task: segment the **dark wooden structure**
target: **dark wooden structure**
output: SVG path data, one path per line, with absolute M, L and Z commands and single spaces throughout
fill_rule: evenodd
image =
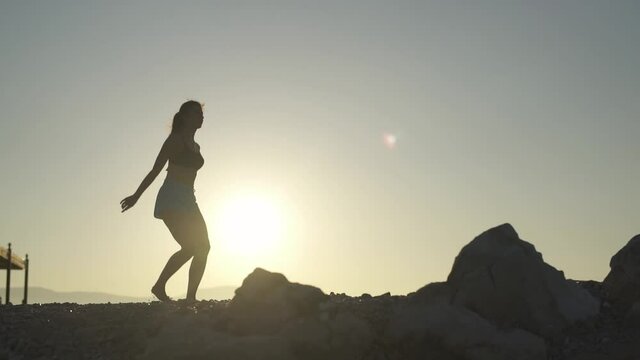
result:
M 24 297 L 22 303 L 27 304 L 28 286 L 28 275 L 29 263 L 28 254 L 24 260 L 12 252 L 11 243 L 9 243 L 7 249 L 0 247 L 0 269 L 6 270 L 6 286 L 5 303 L 8 304 L 10 297 L 11 275 L 11 271 L 16 270 L 25 270 L 24 285 Z

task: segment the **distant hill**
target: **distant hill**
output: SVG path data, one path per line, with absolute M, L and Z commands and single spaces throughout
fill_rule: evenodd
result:
M 133 297 L 100 292 L 84 292 L 80 291 L 70 292 L 60 292 L 41 287 L 29 287 L 28 294 L 28 301 L 30 304 L 37 303 L 63 303 L 65 302 L 83 304 L 96 303 L 119 303 L 146 302 L 158 300 L 150 294 L 148 297 Z M 199 300 L 207 300 L 211 299 L 218 300 L 232 299 L 236 287 L 230 286 L 215 287 L 199 289 L 197 296 Z M 14 304 L 21 304 L 23 297 L 23 287 L 11 287 L 11 302 Z M 5 302 L 5 288 L 0 288 L 0 297 L 3 305 Z M 186 294 L 182 294 L 183 299 Z

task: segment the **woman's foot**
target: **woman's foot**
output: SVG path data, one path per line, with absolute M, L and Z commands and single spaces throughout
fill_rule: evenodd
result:
M 167 302 L 174 301 L 166 294 L 164 286 L 160 286 L 156 284 L 156 285 L 153 286 L 151 290 L 152 294 L 156 296 L 160 301 L 165 302 Z
M 190 306 L 188 305 L 193 305 L 198 302 L 197 301 L 195 298 L 187 298 L 183 299 L 180 299 L 176 302 L 178 302 L 178 304 L 185 305 Z

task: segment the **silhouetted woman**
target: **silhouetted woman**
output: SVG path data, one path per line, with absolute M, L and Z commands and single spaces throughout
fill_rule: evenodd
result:
M 171 256 L 151 291 L 160 301 L 171 301 L 164 290 L 168 280 L 180 267 L 193 258 L 189 271 L 189 278 L 186 301 L 190 302 L 195 301 L 196 292 L 204 272 L 210 247 L 206 225 L 196 201 L 193 188 L 197 171 L 204 165 L 204 160 L 200 153 L 200 147 L 194 140 L 195 131 L 200 128 L 203 122 L 203 106 L 197 101 L 186 101 L 174 116 L 171 131 L 161 148 L 152 169 L 144 179 L 135 193 L 121 201 L 122 212 L 132 207 L 168 162 L 167 175 L 157 195 L 154 212 L 154 217 L 162 219 L 181 248 Z

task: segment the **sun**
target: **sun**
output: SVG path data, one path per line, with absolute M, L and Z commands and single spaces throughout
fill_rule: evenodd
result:
M 217 239 L 226 250 L 233 254 L 247 256 L 265 253 L 271 253 L 278 246 L 283 234 L 283 223 L 282 212 L 276 201 L 260 194 L 240 194 L 228 198 L 222 206 L 216 218 L 214 227 Z

